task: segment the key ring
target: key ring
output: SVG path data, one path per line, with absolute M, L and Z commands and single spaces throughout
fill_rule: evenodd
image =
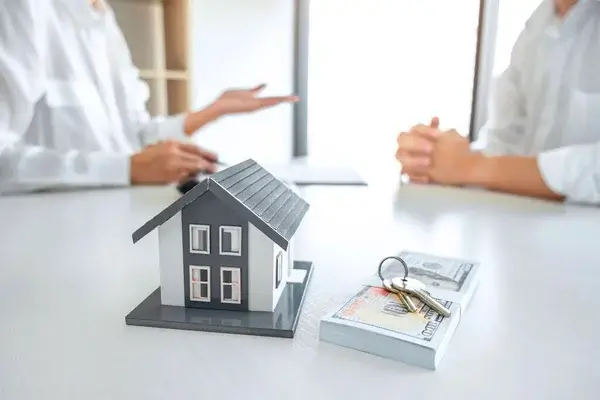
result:
M 382 269 L 384 262 L 390 259 L 393 259 L 400 262 L 403 266 L 405 271 L 405 274 L 403 279 L 405 282 L 408 277 L 409 271 L 409 269 L 406 263 L 402 258 L 395 256 L 389 256 L 381 260 L 381 261 L 378 268 L 378 275 L 381 280 L 384 281 L 385 279 L 382 274 Z

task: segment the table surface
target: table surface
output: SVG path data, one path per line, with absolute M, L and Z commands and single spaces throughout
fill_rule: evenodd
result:
M 215 399 L 219 398 L 270 399 L 360 399 L 396 390 L 396 396 L 415 399 L 597 399 L 600 388 L 600 349 L 598 345 L 600 274 L 600 209 L 576 207 L 473 190 L 418 186 L 405 186 L 391 190 L 381 187 L 313 187 L 301 189 L 311 208 L 298 233 L 297 258 L 314 261 L 315 270 L 295 339 L 280 339 L 125 326 L 124 316 L 159 284 L 156 232 L 133 246 L 130 233 L 178 196 L 171 188 L 138 188 L 29 195 L 0 198 L 0 393 L 1 399 Z M 373 273 L 380 259 L 403 249 L 477 260 L 482 263 L 482 280 L 438 370 L 433 372 L 318 341 L 319 319 L 366 276 Z

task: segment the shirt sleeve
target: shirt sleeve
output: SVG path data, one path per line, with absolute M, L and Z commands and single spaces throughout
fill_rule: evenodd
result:
M 125 102 L 124 122 L 125 128 L 130 132 L 135 133 L 143 145 L 151 144 L 161 140 L 172 139 L 184 141 L 188 138 L 184 130 L 186 114 L 179 114 L 171 116 L 163 116 L 151 117 L 146 107 L 150 94 L 148 86 L 140 77 L 139 70 L 133 63 L 129 47 L 117 22 L 112 9 L 108 9 L 108 16 L 110 27 L 110 37 L 112 45 L 117 49 L 119 74 L 122 86 L 127 94 L 127 98 Z
M 45 95 L 46 79 L 45 69 L 46 45 L 45 7 L 51 7 L 50 2 L 33 0 L 0 2 L 0 194 L 13 192 L 30 191 L 62 187 L 117 186 L 129 184 L 129 158 L 125 155 L 97 152 L 87 153 L 76 150 L 60 151 L 25 143 L 23 137 L 33 119 L 35 104 Z
M 495 80 L 491 93 L 488 109 L 488 119 L 479 133 L 477 141 L 473 145 L 473 150 L 479 150 L 489 155 L 518 155 L 522 148 L 522 141 L 525 134 L 525 116 L 524 97 L 521 90 L 521 78 L 520 69 L 523 62 L 525 48 L 529 33 L 526 28 L 519 36 L 512 50 L 510 63 L 506 70 Z
M 171 116 L 159 116 L 151 117 L 145 106 L 149 99 L 149 91 L 148 86 L 139 76 L 139 70 L 132 65 L 125 67 L 121 77 L 123 86 L 127 88 L 128 97 L 126 103 L 124 126 L 130 132 L 134 133 L 138 138 L 142 145 L 148 145 L 163 140 L 172 139 L 181 141 L 185 141 L 188 137 L 185 133 L 184 128 L 186 114 L 179 114 Z
M 600 142 L 594 144 L 578 145 L 571 146 L 550 150 L 537 155 L 538 168 L 547 186 L 556 193 L 565 196 L 567 202 L 594 204 L 600 204 Z

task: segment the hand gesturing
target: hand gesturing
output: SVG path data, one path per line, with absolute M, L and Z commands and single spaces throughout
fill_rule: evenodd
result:
M 285 103 L 293 103 L 298 101 L 298 97 L 293 95 L 287 96 L 259 97 L 259 93 L 267 86 L 262 84 L 251 89 L 238 89 L 228 90 L 222 93 L 214 102 L 212 106 L 220 115 L 254 112 L 263 109 Z

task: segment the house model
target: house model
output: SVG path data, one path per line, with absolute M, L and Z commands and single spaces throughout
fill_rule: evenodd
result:
M 277 324 L 281 325 L 281 318 L 273 318 L 280 304 L 285 314 L 299 313 L 313 263 L 293 261 L 293 237 L 310 207 L 298 194 L 254 161 L 247 160 L 206 178 L 133 233 L 133 243 L 137 242 L 153 231 L 158 230 L 160 277 L 160 287 L 126 318 L 127 324 L 186 329 L 258 334 L 252 329 L 257 327 L 264 332 L 267 327 L 277 330 Z M 238 330 L 223 328 L 222 319 L 237 320 Z M 288 333 L 296 329 L 297 315 L 292 316 L 289 329 L 281 328 Z

